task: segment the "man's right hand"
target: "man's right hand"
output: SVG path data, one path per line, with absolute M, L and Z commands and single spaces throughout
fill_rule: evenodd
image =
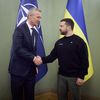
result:
M 33 60 L 33 62 L 37 65 L 38 65 L 42 64 L 42 60 L 40 56 L 35 56 Z

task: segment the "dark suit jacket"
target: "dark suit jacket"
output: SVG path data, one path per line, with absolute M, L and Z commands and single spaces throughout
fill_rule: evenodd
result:
M 34 63 L 33 64 L 33 59 L 36 54 L 36 50 L 33 48 L 32 37 L 30 34 L 29 28 L 28 27 L 26 23 L 23 24 L 16 28 L 13 36 L 13 42 L 12 46 L 11 55 L 9 67 L 9 72 L 14 75 L 21 76 L 26 76 L 30 70 L 33 70 L 34 73 L 36 73 L 36 67 Z

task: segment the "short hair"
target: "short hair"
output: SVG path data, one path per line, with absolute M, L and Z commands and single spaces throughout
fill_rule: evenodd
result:
M 64 21 L 67 25 L 71 26 L 72 31 L 74 27 L 74 23 L 72 19 L 68 18 L 65 18 L 63 19 L 59 22 L 63 22 Z
M 38 8 L 33 8 L 29 9 L 29 11 L 27 17 L 28 18 L 30 17 L 28 16 L 34 15 L 35 10 L 36 11 L 40 12 L 42 11 Z

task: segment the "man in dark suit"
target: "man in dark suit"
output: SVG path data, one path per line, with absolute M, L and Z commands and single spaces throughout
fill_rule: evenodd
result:
M 13 37 L 12 49 L 10 61 L 9 66 L 9 70 L 11 78 L 11 88 L 12 96 L 12 100 L 23 100 L 23 97 L 26 100 L 34 100 L 34 90 L 35 82 L 36 68 L 36 64 L 35 66 L 36 60 L 36 52 L 37 50 L 36 45 L 38 34 L 36 30 L 35 31 L 34 26 L 37 26 L 39 24 L 41 17 L 41 11 L 37 8 L 33 8 L 31 9 L 30 9 L 27 17 L 27 21 L 16 28 L 14 32 Z

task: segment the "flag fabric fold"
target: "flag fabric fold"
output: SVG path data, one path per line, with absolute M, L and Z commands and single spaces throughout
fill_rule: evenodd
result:
M 29 9 L 34 8 L 38 8 L 38 5 L 37 0 L 20 0 L 20 2 L 19 6 L 17 19 L 16 26 L 17 27 L 21 24 L 25 22 L 27 20 L 27 16 Z M 45 56 L 45 52 L 43 44 L 43 39 L 42 32 L 40 24 L 37 28 L 36 26 L 35 28 L 38 33 L 37 48 L 37 55 L 42 56 L 40 57 Z M 36 76 L 36 81 L 40 80 L 46 73 L 47 71 L 47 65 L 45 64 L 41 64 L 38 69 L 38 74 Z
M 82 0 L 68 0 L 68 1 L 66 5 L 66 9 L 64 18 L 71 18 L 74 22 L 75 24 L 74 29 L 74 33 L 80 37 L 84 40 L 87 46 L 88 50 L 89 58 L 88 56 L 89 62 L 88 74 L 85 76 L 85 81 L 87 81 L 93 74 L 94 73 L 93 68 L 92 60 L 89 46 L 87 33 L 86 28 L 84 16 L 84 13 L 82 4 Z

